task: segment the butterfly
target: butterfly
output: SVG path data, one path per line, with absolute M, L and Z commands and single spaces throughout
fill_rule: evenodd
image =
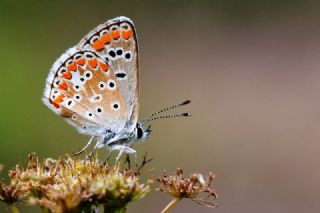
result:
M 123 153 L 132 154 L 136 156 L 136 152 L 131 146 L 136 143 L 146 141 L 151 131 L 151 126 L 145 128 L 144 124 L 150 121 L 165 118 L 190 116 L 190 113 L 185 113 L 170 115 L 157 115 L 177 107 L 189 104 L 190 99 L 155 112 L 138 122 L 139 100 L 139 61 L 137 37 L 134 25 L 131 19 L 121 16 L 107 21 L 95 28 L 82 38 L 78 44 L 68 50 L 58 58 L 52 66 L 48 75 L 42 100 L 52 111 L 63 117 L 66 121 L 77 129 L 79 133 L 91 136 L 89 141 L 77 154 L 84 152 L 93 141 L 97 141 L 93 149 L 105 147 L 109 149 L 108 159 L 113 151 L 119 151 L 116 162 Z

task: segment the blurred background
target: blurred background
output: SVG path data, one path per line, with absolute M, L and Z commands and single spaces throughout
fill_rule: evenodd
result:
M 181 111 L 192 111 L 192 117 L 188 119 L 161 120 L 153 123 L 153 132 L 147 143 L 134 146 L 141 157 L 146 151 L 155 159 L 148 167 L 156 168 L 151 175 L 158 176 L 164 169 L 173 173 L 176 167 L 182 167 L 186 174 L 197 172 L 207 173 L 211 171 L 216 174 L 215 187 L 219 196 L 217 209 L 208 209 L 185 199 L 171 212 L 217 212 L 221 213 L 238 212 L 320 212 L 320 168 L 319 164 L 320 144 L 320 2 L 308 0 L 265 0 L 261 1 L 239 0 L 208 0 L 154 1 L 144 0 L 122 1 L 80 1 L 0 0 L 0 162 L 6 165 L 1 177 L 6 178 L 8 170 L 18 162 L 25 162 L 29 152 L 36 152 L 41 158 L 54 157 L 77 150 L 89 140 L 80 134 L 40 102 L 45 81 L 51 65 L 66 49 L 74 45 L 88 32 L 99 24 L 115 16 L 124 15 L 134 19 L 139 39 L 141 75 L 141 105 L 140 118 L 160 108 L 188 98 L 194 102 Z M 170 200 L 170 196 L 153 192 L 143 199 L 128 206 L 128 212 L 159 212 Z M 20 207 L 23 212 L 40 212 L 40 208 Z M 0 204 L 0 212 L 9 212 L 5 205 Z

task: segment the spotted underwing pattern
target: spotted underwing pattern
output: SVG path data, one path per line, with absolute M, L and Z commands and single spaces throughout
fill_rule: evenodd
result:
M 51 68 L 46 83 L 44 94 L 42 100 L 52 111 L 65 118 L 67 122 L 74 126 L 80 133 L 93 136 L 100 136 L 105 134 L 106 130 L 116 133 L 125 131 L 129 133 L 133 131 L 138 118 L 139 103 L 139 93 L 138 52 L 137 39 L 133 23 L 131 20 L 125 17 L 118 17 L 100 25 L 83 37 L 77 45 L 69 49 L 57 59 Z
M 181 106 L 189 104 L 191 100 L 187 100 L 162 109 L 147 116 L 138 123 L 139 97 L 139 76 L 138 49 L 137 38 L 133 22 L 128 18 L 120 16 L 107 21 L 95 28 L 82 38 L 78 44 L 68 50 L 58 58 L 51 68 L 47 80 L 42 100 L 52 111 L 65 118 L 65 120 L 77 129 L 80 133 L 92 136 L 88 142 L 77 154 L 83 153 L 94 140 L 95 142 L 94 149 L 105 147 L 109 149 L 107 161 L 113 151 L 119 151 L 116 161 L 117 162 L 123 153 L 134 154 L 137 161 L 136 151 L 132 148 L 132 144 L 145 142 L 151 132 L 151 126 L 145 127 L 145 123 L 160 119 L 179 117 L 188 117 L 191 113 L 185 113 L 164 115 L 163 113 Z

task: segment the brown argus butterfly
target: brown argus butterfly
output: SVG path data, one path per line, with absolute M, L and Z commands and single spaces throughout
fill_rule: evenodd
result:
M 116 159 L 117 161 L 123 153 L 136 154 L 135 150 L 130 147 L 135 143 L 145 141 L 152 130 L 144 127 L 144 123 L 158 119 L 182 116 L 191 116 L 187 113 L 157 116 L 163 112 L 190 103 L 188 100 L 161 110 L 146 117 L 142 121 L 138 122 L 139 99 L 139 76 L 138 49 L 137 38 L 133 22 L 129 18 L 123 17 L 117 17 L 98 26 L 90 32 L 75 46 L 69 49 L 57 59 L 51 68 L 46 83 L 44 94 L 42 100 L 52 111 L 65 118 L 66 121 L 77 129 L 80 133 L 91 136 L 90 140 L 84 148 L 76 154 L 81 154 L 96 138 L 96 144 L 94 148 L 108 147 L 110 151 L 107 158 L 115 150 L 120 151 Z

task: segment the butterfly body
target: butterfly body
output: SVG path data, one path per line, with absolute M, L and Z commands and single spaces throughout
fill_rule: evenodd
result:
M 142 128 L 138 122 L 137 124 L 133 131 L 129 133 L 115 133 L 107 130 L 106 132 L 108 132 L 105 134 L 100 136 L 100 139 L 97 140 L 100 141 L 96 144 L 96 148 L 101 148 L 105 146 L 107 146 L 112 149 L 113 146 L 118 145 L 128 146 L 130 147 L 135 143 L 140 143 L 146 141 L 146 140 L 151 132 L 151 131 L 150 127 L 146 129 L 143 126 Z
M 77 129 L 82 134 L 91 136 L 91 139 L 85 148 L 96 138 L 96 143 L 95 148 L 108 147 L 111 151 L 116 150 L 120 150 L 119 157 L 123 152 L 130 153 L 136 152 L 131 148 L 132 144 L 146 140 L 151 131 L 149 126 L 146 130 L 142 122 L 138 122 L 139 98 L 139 67 L 137 38 L 133 22 L 128 18 L 122 16 L 110 20 L 98 26 L 81 39 L 79 43 L 62 54 L 51 67 L 50 72 L 47 78 L 44 93 L 42 100 L 52 111 L 65 118 L 66 121 Z

